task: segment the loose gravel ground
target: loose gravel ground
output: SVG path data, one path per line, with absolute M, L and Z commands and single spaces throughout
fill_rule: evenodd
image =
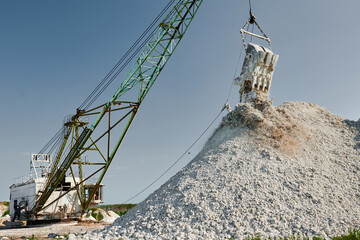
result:
M 55 236 L 57 235 L 62 236 L 74 233 L 80 234 L 81 233 L 86 233 L 102 229 L 109 224 L 97 223 L 84 223 L 73 222 L 69 223 L 65 223 L 47 224 L 35 226 L 31 226 L 22 228 L 15 228 L 7 229 L 0 225 L 0 238 L 5 237 L 4 239 L 24 239 L 25 237 L 30 238 L 34 235 L 38 239 L 47 239 L 49 235 Z

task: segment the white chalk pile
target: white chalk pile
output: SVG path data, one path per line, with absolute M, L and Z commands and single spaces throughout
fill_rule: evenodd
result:
M 346 120 L 329 112 L 325 109 L 317 105 L 299 102 L 290 102 L 274 108 L 268 101 L 254 106 L 247 104 L 239 104 L 234 111 L 225 116 L 221 124 L 198 155 L 185 167 L 142 202 L 102 231 L 96 231 L 90 234 L 77 236 L 70 235 L 69 239 L 198 239 L 242 239 L 248 236 L 273 237 L 299 235 L 319 235 L 326 237 L 342 234 L 352 228 L 360 228 L 360 122 Z

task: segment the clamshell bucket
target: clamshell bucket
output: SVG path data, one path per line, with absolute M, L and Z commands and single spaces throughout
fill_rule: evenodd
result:
M 267 92 L 270 90 L 272 78 L 275 67 L 278 60 L 278 55 L 274 54 L 270 49 L 264 47 L 253 43 L 248 43 L 246 50 L 246 54 L 240 76 L 235 79 L 234 82 L 235 85 L 240 85 L 240 102 L 246 102 L 254 98 L 259 97 L 258 95 L 267 97 Z

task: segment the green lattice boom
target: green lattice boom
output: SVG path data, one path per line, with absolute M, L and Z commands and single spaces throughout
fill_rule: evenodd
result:
M 99 115 L 90 127 L 84 129 L 77 141 L 66 154 L 61 164 L 54 166 L 43 192 L 39 196 L 35 205 L 31 210 L 31 215 L 36 216 L 41 210 L 46 208 L 56 201 L 47 204 L 48 199 L 64 177 L 66 173 L 74 162 L 78 158 L 91 147 L 85 147 L 85 145 L 90 142 L 90 146 L 96 146 L 96 141 L 91 140 L 91 136 L 107 112 L 110 116 L 111 106 L 115 103 L 120 103 L 129 105 L 115 110 L 130 109 L 128 113 L 101 136 L 108 134 L 110 137 L 110 130 L 127 116 L 128 120 L 123 130 L 116 143 L 108 153 L 108 157 L 104 158 L 104 163 L 98 164 L 102 167 L 89 177 L 83 180 L 68 191 L 75 189 L 79 192 L 79 187 L 88 179 L 95 174 L 100 174 L 93 192 L 88 196 L 88 200 L 82 198 L 82 207 L 84 211 L 89 207 L 90 201 L 98 188 L 116 153 L 125 135 L 137 112 L 139 107 L 167 62 L 178 45 L 196 14 L 203 1 L 204 0 L 179 0 L 163 21 L 161 22 L 124 79 L 110 100 L 110 101 L 92 110 L 103 109 L 95 114 Z M 122 96 L 134 87 L 138 85 L 138 91 L 137 102 L 123 101 Z M 91 110 L 77 115 L 92 115 Z M 58 199 L 67 194 L 63 193 Z M 61 155 L 55 158 L 60 159 Z

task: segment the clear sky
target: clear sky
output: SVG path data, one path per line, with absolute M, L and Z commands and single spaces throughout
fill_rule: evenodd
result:
M 30 154 L 38 152 L 59 129 L 65 116 L 74 113 L 76 109 L 166 4 L 169 0 L 135 0 L 129 1 L 113 0 L 101 1 L 90 0 L 64 1 L 44 0 L 1 0 L 0 5 L 0 100 L 1 104 L 0 133 L 1 168 L 0 181 L 0 200 L 9 200 L 9 188 L 14 178 L 28 174 Z M 120 150 L 104 180 L 106 203 L 120 203 L 135 194 L 156 178 L 175 161 L 202 132 L 218 113 L 225 102 L 231 85 L 241 48 L 240 29 L 249 17 L 248 0 L 205 0 L 199 12 L 179 46 L 145 100 Z M 288 101 L 304 101 L 319 104 L 334 113 L 356 121 L 360 115 L 360 95 L 358 91 L 360 85 L 358 73 L 360 50 L 359 46 L 360 0 L 304 0 L 300 1 L 278 0 L 252 0 L 253 10 L 258 21 L 272 41 L 273 51 L 281 56 L 272 81 L 271 95 L 276 106 Z M 171 171 L 161 181 L 133 201 L 141 201 L 194 157 L 216 126 L 216 123 L 200 143 Z M 233 88 L 230 104 L 234 107 L 238 98 L 238 87 Z M 115 86 L 108 94 L 102 97 L 104 103 L 109 100 L 110 95 L 115 91 Z

